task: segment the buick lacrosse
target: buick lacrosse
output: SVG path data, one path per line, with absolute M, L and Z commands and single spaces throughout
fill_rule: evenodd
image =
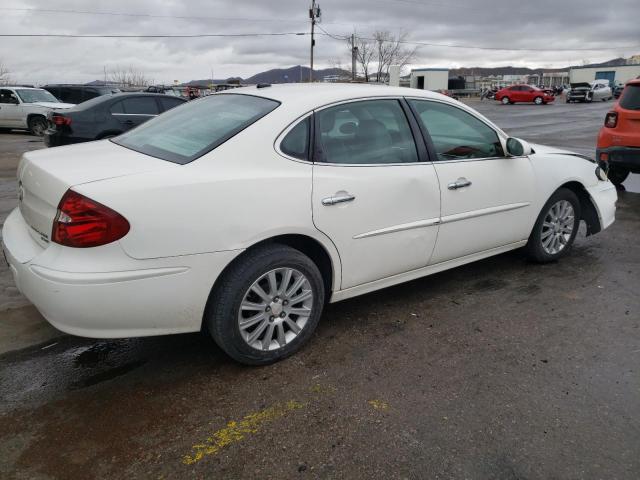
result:
M 552 262 L 567 254 L 583 220 L 588 236 L 607 228 L 614 220 L 617 191 L 594 161 L 581 155 L 508 137 L 501 129 L 466 105 L 434 92 L 381 86 L 316 84 L 248 87 L 214 95 L 178 107 L 117 138 L 25 153 L 18 168 L 19 206 L 8 216 L 3 229 L 4 252 L 18 287 L 54 327 L 74 335 L 98 338 L 111 338 L 208 331 L 218 345 L 234 359 L 247 364 L 266 364 L 293 354 L 312 336 L 326 302 L 335 302 L 521 247 L 537 262 Z

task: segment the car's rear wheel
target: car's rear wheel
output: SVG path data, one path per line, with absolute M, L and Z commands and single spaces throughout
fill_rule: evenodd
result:
M 560 188 L 554 193 L 541 210 L 528 241 L 526 248 L 530 258 L 538 263 L 545 263 L 557 260 L 568 253 L 578 232 L 581 215 L 581 207 L 579 199 L 573 191 L 565 188 Z
M 28 122 L 28 127 L 31 134 L 38 136 L 43 136 L 47 128 L 47 123 L 45 118 L 41 116 L 32 116 Z
M 305 255 L 299 251 L 284 245 L 267 245 L 246 253 L 220 279 L 209 300 L 205 321 L 214 340 L 226 353 L 238 362 L 251 365 L 262 365 L 272 363 L 293 354 L 307 342 L 318 324 L 324 306 L 325 296 L 323 279 L 317 266 Z
M 501 101 L 503 105 L 506 105 L 511 103 L 510 99 L 509 98 L 509 97 L 504 96 L 506 97 L 503 97 Z
M 608 171 L 608 178 L 614 185 L 619 186 L 626 180 L 630 172 L 629 170 L 624 168 L 611 166 Z
M 534 102 L 537 105 L 541 105 L 543 102 L 543 98 L 538 96 L 539 97 L 535 97 Z

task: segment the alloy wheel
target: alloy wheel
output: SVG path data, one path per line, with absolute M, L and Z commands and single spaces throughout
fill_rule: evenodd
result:
M 238 324 L 242 338 L 248 345 L 257 350 L 268 351 L 276 350 L 283 347 L 295 339 L 305 327 L 314 307 L 314 295 L 309 281 L 306 276 L 296 269 L 284 267 L 272 270 L 259 277 L 248 289 L 242 299 L 238 313 Z
M 571 203 L 566 200 L 561 200 L 552 205 L 547 214 L 542 225 L 541 241 L 543 250 L 550 255 L 556 255 L 565 249 L 571 238 L 575 225 L 575 212 Z

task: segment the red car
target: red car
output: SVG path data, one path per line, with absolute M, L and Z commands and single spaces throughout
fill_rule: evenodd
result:
M 599 133 L 597 148 L 597 158 L 602 162 L 607 162 L 609 167 L 608 177 L 616 185 L 621 185 L 630 173 L 640 173 L 640 78 L 627 83 L 621 95 L 619 102 L 614 106 L 613 110 L 607 113 L 604 124 Z
M 551 94 L 536 87 L 528 85 L 515 85 L 506 87 L 498 91 L 495 96 L 496 100 L 506 104 L 522 102 L 531 102 L 540 105 L 555 101 L 555 97 Z

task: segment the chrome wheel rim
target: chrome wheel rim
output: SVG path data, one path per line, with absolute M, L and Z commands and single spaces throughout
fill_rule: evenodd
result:
M 35 120 L 37 121 L 34 121 L 32 129 L 33 129 L 33 133 L 37 136 L 43 136 L 46 129 L 46 125 L 43 121 L 39 120 Z
M 502 102 L 503 104 L 507 104 L 509 103 L 509 99 L 507 97 L 503 97 Z
M 296 269 L 288 268 L 278 268 L 265 273 L 254 282 L 244 294 L 238 313 L 238 325 L 242 337 L 247 344 L 256 350 L 267 351 L 277 350 L 284 347 L 292 341 L 301 333 L 308 321 L 313 310 L 314 298 L 310 283 L 306 276 Z
M 572 204 L 565 200 L 561 200 L 551 206 L 545 218 L 542 227 L 541 240 L 543 250 L 550 255 L 556 255 L 566 248 L 572 236 L 575 224 L 575 213 Z

